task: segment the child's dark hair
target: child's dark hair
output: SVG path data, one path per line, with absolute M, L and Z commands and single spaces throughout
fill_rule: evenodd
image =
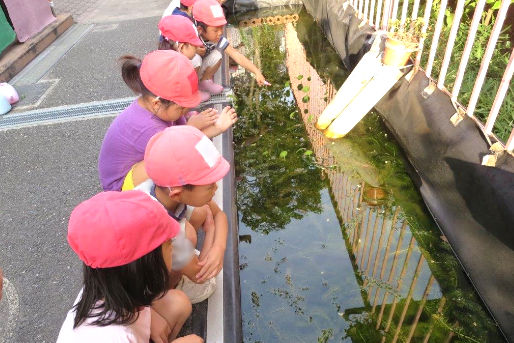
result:
M 189 7 L 185 5 L 182 4 L 182 2 L 180 2 L 180 10 L 185 11 L 189 9 Z
M 160 35 L 159 39 L 158 50 L 172 50 L 177 51 L 175 41 L 169 39 L 164 37 L 163 35 Z
M 143 83 L 140 76 L 140 69 L 142 61 L 136 57 L 129 55 L 125 55 L 121 57 L 120 56 L 119 60 L 121 64 L 122 77 L 124 81 L 131 90 L 135 93 L 140 94 L 144 96 L 156 97 L 156 95 L 149 91 Z M 161 103 L 167 107 L 174 103 L 166 99 L 159 98 Z
M 195 20 L 195 23 L 197 27 L 201 27 L 204 31 L 206 31 L 208 26 L 206 23 L 199 21 Z
M 87 318 L 95 318 L 91 325 L 104 326 L 115 324 L 121 325 L 133 323 L 138 318 L 138 311 L 141 307 L 150 306 L 154 300 L 163 296 L 169 287 L 169 273 L 164 260 L 161 245 L 151 252 L 129 264 L 111 268 L 92 268 L 84 264 L 83 269 L 84 285 L 81 299 L 74 307 L 76 314 L 74 321 L 74 328 L 79 327 Z

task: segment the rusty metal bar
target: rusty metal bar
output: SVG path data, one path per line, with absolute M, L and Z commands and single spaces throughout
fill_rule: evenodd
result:
M 492 32 L 487 45 L 482 61 L 477 78 L 474 85 L 467 108 L 467 116 L 473 116 L 474 111 L 480 95 L 480 93 L 488 68 L 498 38 L 501 32 L 502 27 L 507 13 L 508 8 L 510 4 L 510 0 L 502 0 L 493 28 Z
M 446 45 L 447 43 L 446 49 L 441 68 L 438 79 L 437 87 L 443 88 L 452 52 L 456 38 L 464 8 L 465 0 L 458 0 L 456 10 L 454 16 L 452 25 L 450 33 Z
M 391 5 L 391 1 L 393 0 L 385 0 L 384 3 L 383 11 L 382 16 L 381 29 L 383 30 L 387 30 L 389 18 L 390 17 Z
M 505 71 L 502 77 L 502 80 L 499 87 L 492 106 L 485 125 L 485 130 L 487 134 L 490 134 L 492 131 L 498 114 L 509 86 L 512 77 L 514 72 L 514 48 L 513 48 Z
M 452 100 L 456 101 L 461 87 L 465 71 L 475 39 L 476 33 L 481 20 L 482 14 L 486 0 L 478 0 L 475 9 L 463 52 L 453 87 L 451 96 Z
M 419 6 L 420 0 L 414 0 L 413 8 L 411 16 L 412 19 L 416 19 L 418 16 Z
M 404 319 L 411 301 L 414 290 L 416 285 L 424 258 L 422 254 L 420 252 L 420 257 L 411 283 L 404 307 L 399 320 L 395 334 L 393 338 L 392 343 L 396 343 L 398 339 L 400 331 L 403 325 Z
M 373 268 L 371 276 L 373 280 L 376 276 L 376 272 L 377 270 L 379 257 L 382 249 L 382 244 L 384 236 L 385 229 L 387 221 L 385 215 L 383 217 L 379 239 L 377 246 L 377 250 L 375 256 L 375 258 L 373 264 Z
M 374 223 L 373 228 L 373 233 L 371 239 L 369 252 L 366 260 L 365 269 L 365 275 L 368 275 L 370 265 L 370 261 L 373 253 L 373 248 L 374 244 L 379 221 L 379 215 L 378 211 L 376 211 Z
M 372 218 L 373 212 L 374 211 L 370 209 L 369 211 L 368 220 L 366 227 L 366 232 L 363 244 L 363 248 L 361 256 L 361 260 L 359 266 L 361 270 L 363 269 L 364 257 L 367 249 L 367 242 L 369 235 L 370 229 L 370 225 Z
M 399 0 L 393 0 L 393 6 L 390 18 L 388 19 L 393 20 L 395 20 L 397 17 L 398 8 L 399 4 Z
M 364 9 L 363 17 L 364 21 L 367 21 L 368 19 L 369 4 L 370 0 L 365 0 Z
M 423 341 L 423 343 L 428 343 L 430 337 L 433 330 L 434 324 L 434 320 L 432 319 L 428 332 L 427 332 Z M 437 314 L 441 314 L 446 301 L 446 299 L 443 295 L 440 300 L 439 303 L 438 308 L 436 312 Z
M 433 0 L 427 0 L 424 13 L 424 23 L 422 28 L 422 32 L 423 36 L 426 33 L 428 26 L 430 18 L 431 11 Z M 415 67 L 413 68 L 417 69 L 418 68 L 421 61 L 421 55 L 423 50 L 424 42 L 425 38 L 421 38 L 418 49 L 417 56 L 416 54 Z
M 403 3 L 401 16 L 400 23 L 402 25 L 404 24 L 407 16 L 408 6 L 409 2 L 408 0 L 404 0 Z
M 512 152 L 514 149 L 514 127 L 512 131 L 506 144 L 506 150 L 510 152 Z
M 442 29 L 446 9 L 448 0 L 441 0 L 439 12 L 436 23 L 432 39 L 432 43 L 431 48 L 429 54 L 428 61 L 425 70 L 426 75 L 430 78 L 434 60 L 439 44 L 439 40 Z
M 376 17 L 374 23 L 375 23 L 375 27 L 377 30 L 380 29 L 381 20 L 381 16 L 383 4 L 385 0 L 376 0 L 378 1 L 376 13 Z
M 389 251 L 391 242 L 394 235 L 396 224 L 397 217 L 400 210 L 400 206 L 397 206 L 394 214 L 386 246 L 386 249 L 383 256 L 382 261 L 381 271 L 379 276 L 380 280 L 383 280 L 384 274 L 386 268 Z M 403 238 L 402 234 L 405 230 L 406 225 L 407 225 L 405 220 L 402 225 L 400 234 L 399 243 Z M 373 304 L 372 313 L 374 313 L 376 308 L 378 292 L 375 292 L 375 298 Z M 401 244 L 397 243 L 396 252 Z M 391 277 L 391 270 L 388 278 L 389 280 Z M 395 263 L 393 258 L 393 265 Z
M 395 270 L 398 259 L 398 253 L 400 246 L 401 248 L 401 243 L 403 239 L 403 234 L 406 230 L 405 231 L 406 226 L 407 226 L 405 221 L 402 226 L 402 231 L 400 232 L 400 236 L 398 242 L 395 252 L 391 268 L 389 274 L 387 282 L 390 285 L 394 276 L 394 270 Z M 377 330 L 380 326 L 384 311 L 388 296 L 388 293 L 385 289 L 384 294 L 384 295 L 382 299 L 382 303 L 379 315 L 377 322 L 376 328 Z M 407 258 L 405 261 L 408 262 Z M 411 240 L 412 242 L 412 237 Z
M 375 10 L 376 0 L 371 0 L 371 3 L 368 20 L 369 20 L 369 24 L 372 26 L 376 26 L 374 24 L 374 16 Z
M 410 329 L 409 334 L 405 342 L 406 343 L 410 343 L 411 340 L 417 327 L 418 322 L 423 310 L 434 280 L 435 280 L 434 275 L 433 277 L 432 273 L 428 281 L 416 315 Z
M 399 278 L 397 282 L 397 286 L 396 289 L 399 293 L 401 291 L 401 287 L 403 280 L 404 277 L 407 270 L 408 263 L 414 246 L 414 236 L 411 236 L 411 238 L 408 249 L 404 264 Z M 394 297 L 393 302 L 390 313 L 389 314 L 387 323 L 385 329 L 385 333 L 389 330 L 392 320 L 396 307 L 397 303 L 397 299 L 398 298 Z

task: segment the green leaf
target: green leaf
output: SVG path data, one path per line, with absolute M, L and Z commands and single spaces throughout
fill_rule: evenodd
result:
M 311 77 L 310 76 L 306 79 L 309 81 L 311 81 Z M 513 1 L 514 1 L 514 0 L 513 0 Z
M 285 160 L 286 155 L 287 157 L 288 152 L 284 150 L 284 151 L 281 152 L 279 156 L 280 158 L 284 158 Z
M 311 98 L 307 95 L 303 97 L 302 100 L 303 103 L 308 103 L 310 99 Z
M 290 119 L 294 119 L 295 116 L 297 112 L 295 111 L 293 112 L 291 112 L 289 116 Z
M 297 78 L 299 80 L 303 79 L 303 75 L 298 75 Z
M 309 92 L 310 88 L 309 86 L 303 86 L 302 91 L 306 93 Z
M 301 84 L 298 84 L 297 88 L 298 90 L 302 90 L 304 86 L 302 85 L 304 84 L 299 83 Z
M 314 117 L 311 113 L 308 118 L 308 121 L 312 122 L 314 119 Z
M 500 8 L 501 4 L 501 1 L 495 1 L 492 7 L 491 8 L 492 10 L 496 10 Z
M 304 153 L 305 156 L 309 156 L 313 154 L 313 151 L 311 150 L 306 150 Z
M 285 87 L 290 87 L 290 81 L 286 81 L 285 83 Z

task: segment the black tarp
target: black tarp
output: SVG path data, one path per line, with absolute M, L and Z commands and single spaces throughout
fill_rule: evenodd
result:
M 437 89 L 429 96 L 423 96 L 423 91 L 429 84 L 428 78 L 420 70 L 409 83 L 404 77 L 385 95 L 375 107 L 381 115 L 399 143 L 416 172 L 412 177 L 434 219 L 447 238 L 467 274 L 508 340 L 514 340 L 514 158 L 507 154 L 496 167 L 481 166 L 483 156 L 490 154 L 488 142 L 473 120 L 467 117 L 455 127 L 449 120 L 456 113 L 449 97 Z M 359 22 L 350 6 L 344 9 L 342 0 L 303 0 L 307 10 L 321 26 L 327 37 L 348 69 L 352 70 L 369 45 L 369 39 L 372 29 L 368 26 L 358 27 Z

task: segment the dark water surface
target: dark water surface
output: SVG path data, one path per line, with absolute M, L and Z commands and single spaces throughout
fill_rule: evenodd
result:
M 503 338 L 461 269 L 448 244 L 428 214 L 420 197 L 406 171 L 408 167 L 398 146 L 389 136 L 379 117 L 372 112 L 345 138 L 332 142 L 324 139 L 311 126 L 320 113 L 315 113 L 316 106 L 325 96 L 329 102 L 333 92 L 317 92 L 329 84 L 336 90 L 347 75 L 339 59 L 310 17 L 302 11 L 297 22 L 290 15 L 277 21 L 294 21 L 294 25 L 259 25 L 232 32 L 233 46 L 242 47 L 246 56 L 252 56 L 273 86 L 263 89 L 258 87 L 250 75 L 240 70 L 232 74 L 236 105 L 240 119 L 234 131 L 240 242 L 240 259 L 244 342 L 502 342 Z M 289 61 L 289 66 L 311 65 L 320 81 L 303 72 L 292 75 L 286 66 L 286 58 L 300 58 L 291 44 L 296 39 L 305 52 L 304 61 Z

